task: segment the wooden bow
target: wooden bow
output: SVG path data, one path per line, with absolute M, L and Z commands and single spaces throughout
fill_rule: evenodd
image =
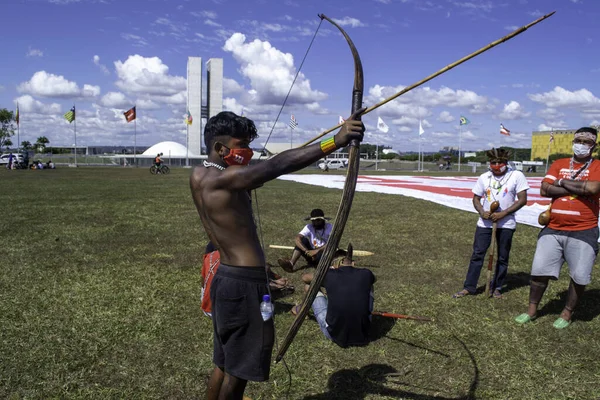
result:
M 294 322 L 283 341 L 276 357 L 276 363 L 282 359 L 301 326 L 322 284 L 333 259 L 343 233 L 350 211 L 355 191 L 359 166 L 359 140 L 353 140 L 349 146 L 349 158 L 347 174 L 342 197 L 330 235 L 308 291 Z M 352 93 L 352 104 L 351 115 L 362 107 L 363 91 L 364 83 L 362 65 L 359 55 L 352 41 L 346 32 L 334 21 L 320 13 L 319 17 L 326 20 L 338 28 L 347 41 L 353 55 L 355 68 L 354 86 Z

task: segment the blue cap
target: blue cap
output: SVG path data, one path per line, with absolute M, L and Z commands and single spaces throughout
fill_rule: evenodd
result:
M 267 293 L 266 295 L 263 295 L 263 301 L 266 302 L 270 302 L 270 297 Z

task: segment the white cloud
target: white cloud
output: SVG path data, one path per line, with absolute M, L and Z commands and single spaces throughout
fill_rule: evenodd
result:
M 68 80 L 61 75 L 56 75 L 42 71 L 37 71 L 29 81 L 21 83 L 17 89 L 20 92 L 42 97 L 71 98 L 75 97 L 79 98 L 92 97 L 97 97 L 100 93 L 100 87 L 85 84 L 82 90 L 76 83 Z
M 549 131 L 559 129 L 567 129 L 568 125 L 565 121 L 560 120 L 558 121 L 551 122 L 547 124 L 544 123 L 539 125 L 538 126 L 538 131 Z
M 544 108 L 546 109 L 539 110 L 536 114 L 542 118 L 546 119 L 547 120 L 555 120 L 564 116 L 565 114 L 561 112 L 554 108 Z
M 132 103 L 126 97 L 123 93 L 119 92 L 108 92 L 100 99 L 99 104 L 105 107 L 112 108 L 116 108 L 123 109 L 121 108 L 131 107 Z
M 551 108 L 562 107 L 596 107 L 600 106 L 600 100 L 596 97 L 588 90 L 584 88 L 574 91 L 569 91 L 557 85 L 553 90 L 548 92 L 535 94 L 528 94 L 528 96 L 532 101 L 543 104 L 547 107 Z
M 510 26 L 505 26 L 504 29 L 509 31 L 513 31 L 518 29 L 519 27 L 520 26 L 512 25 Z
M 213 19 L 213 20 L 217 18 L 217 13 L 212 11 L 210 11 L 204 10 L 206 11 L 194 12 L 189 13 L 193 16 L 201 18 L 206 18 Z
M 366 24 L 355 18 L 349 17 L 347 16 L 341 19 L 332 19 L 341 26 L 350 26 L 354 28 L 359 27 L 363 27 L 367 26 Z
M 41 50 L 37 49 L 29 48 L 29 49 L 26 55 L 28 57 L 43 57 L 43 53 Z
M 238 83 L 238 82 L 233 79 L 223 77 L 223 94 L 225 95 L 234 94 L 238 94 L 244 91 L 244 87 Z
M 93 58 L 93 63 L 101 69 L 101 70 L 105 75 L 109 75 L 110 73 L 110 72 L 106 66 L 100 63 L 100 58 L 98 55 L 94 55 Z
M 448 111 L 442 111 L 439 115 L 438 120 L 439 120 L 445 123 L 451 122 L 455 120 L 455 116 L 454 118 Z
M 204 21 L 204 23 L 205 25 L 217 27 L 221 27 L 222 25 L 212 20 L 208 19 Z
M 161 108 L 162 107 L 158 104 L 151 100 L 150 100 L 141 99 L 136 102 L 137 109 L 138 108 L 141 110 L 156 110 Z
M 290 53 L 284 53 L 272 46 L 269 42 L 256 39 L 251 42 L 246 43 L 246 36 L 240 33 L 234 33 L 225 43 L 223 50 L 232 53 L 233 57 L 240 65 L 239 71 L 242 76 L 250 80 L 251 89 L 247 94 L 248 99 L 261 104 L 281 104 L 287 94 L 296 74 L 293 57 Z M 300 72 L 288 99 L 288 104 L 304 104 L 324 100 L 328 95 L 310 88 L 310 81 Z
M 21 113 L 38 114 L 46 115 L 57 114 L 61 113 L 61 106 L 56 103 L 47 104 L 43 103 L 29 95 L 25 95 L 17 98 L 14 101 L 19 104 L 19 109 Z
M 516 101 L 512 101 L 508 104 L 505 104 L 503 111 L 499 114 L 499 118 L 507 120 L 513 120 L 525 118 L 531 115 L 531 112 L 526 112 L 520 104 Z
M 136 54 L 128 57 L 124 62 L 119 60 L 114 63 L 118 79 L 114 84 L 120 89 L 126 93 L 132 93 L 153 96 L 153 99 L 157 100 L 161 97 L 163 102 L 172 103 L 174 101 L 185 101 L 186 79 L 179 76 L 172 76 L 168 74 L 169 67 L 163 63 L 161 59 L 157 57 L 144 57 Z M 178 96 L 177 100 L 173 96 Z
M 122 32 L 121 37 L 127 41 L 133 46 L 138 47 L 144 47 L 148 45 L 148 42 L 142 37 L 141 36 L 127 33 L 123 33 Z

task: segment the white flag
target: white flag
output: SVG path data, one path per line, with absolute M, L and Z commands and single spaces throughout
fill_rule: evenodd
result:
M 343 124 L 345 121 L 345 119 L 341 116 L 339 116 L 339 119 L 338 124 Z
M 381 118 L 382 117 L 378 117 L 377 128 L 379 130 L 385 133 L 389 132 L 389 128 Z
M 422 127 L 421 120 L 419 123 L 419 135 L 421 135 L 425 132 L 424 131 Z

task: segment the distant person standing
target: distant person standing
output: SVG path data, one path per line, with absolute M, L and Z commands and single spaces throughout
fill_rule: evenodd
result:
M 562 265 L 566 262 L 569 268 L 570 280 L 566 303 L 559 317 L 552 325 L 558 329 L 564 329 L 570 325 L 573 313 L 591 278 L 592 269 L 598 253 L 600 185 L 600 162 L 593 159 L 592 154 L 597 145 L 597 129 L 584 127 L 575 131 L 573 143 L 573 157 L 555 160 L 541 184 L 540 195 L 552 198 L 548 225 L 540 231 L 532 265 L 528 311 L 516 317 L 515 321 L 520 324 L 528 323 L 536 317 L 539 304 L 548 285 L 550 279 L 558 280 Z
M 508 270 L 509 255 L 516 226 L 515 213 L 527 203 L 527 191 L 529 187 L 523 172 L 508 168 L 508 160 L 510 152 L 501 148 L 493 148 L 486 153 L 490 161 L 490 170 L 479 177 L 475 186 L 472 190 L 474 208 L 479 214 L 473 245 L 473 251 L 463 289 L 452 296 L 458 298 L 475 294 L 476 289 L 486 253 L 492 239 L 492 226 L 493 222 L 497 223 L 496 237 L 498 245 L 498 256 L 495 273 L 490 286 L 493 290 L 493 298 L 502 298 L 501 290 Z M 499 202 L 498 210 L 490 214 L 490 205 L 495 201 Z
M 10 170 L 13 169 L 13 159 L 14 157 L 12 151 L 9 155 L 8 159 L 8 163 L 6 168 Z

